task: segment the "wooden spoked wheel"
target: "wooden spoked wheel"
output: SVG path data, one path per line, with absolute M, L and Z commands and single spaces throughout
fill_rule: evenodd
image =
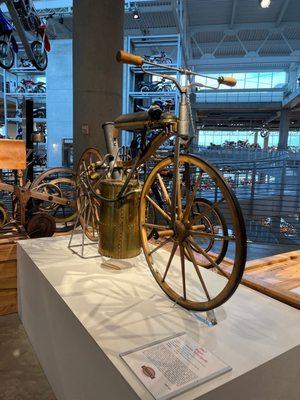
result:
M 140 228 L 142 245 L 147 262 L 154 277 L 161 288 L 172 300 L 185 308 L 197 311 L 207 311 L 219 306 L 229 299 L 236 289 L 242 277 L 246 259 L 246 234 L 242 212 L 234 194 L 218 170 L 205 161 L 191 155 L 180 155 L 178 173 L 176 173 L 174 159 L 166 158 L 155 166 L 145 182 L 141 195 L 140 210 Z M 229 267 L 222 264 L 225 254 L 231 259 L 233 264 Z M 156 213 L 156 219 L 154 225 L 152 215 L 154 206 Z
M 220 209 L 214 207 L 212 201 L 205 198 L 196 198 L 193 203 L 189 218 L 193 225 L 205 225 L 203 231 L 207 234 L 194 235 L 194 241 L 207 253 L 211 251 L 215 263 L 220 264 L 225 257 L 228 247 L 228 240 L 220 240 L 219 236 L 224 237 L 228 237 L 228 231 L 225 218 L 219 210 Z M 197 247 L 191 244 L 192 251 L 196 252 L 195 259 L 198 265 L 208 268 L 213 268 L 213 266 L 209 260 L 201 256 L 197 250 Z M 191 261 L 188 251 L 186 251 L 187 258 Z
M 79 213 L 79 221 L 86 236 L 92 241 L 98 241 L 99 211 L 99 201 L 92 195 L 86 182 L 88 178 L 90 184 L 97 193 L 98 191 L 99 183 L 102 177 L 96 173 L 90 172 L 92 173 L 86 172 L 90 165 L 103 160 L 101 153 L 96 148 L 87 148 L 82 155 L 79 161 L 77 169 L 77 209 Z
M 52 168 L 39 175 L 33 182 L 30 188 L 33 191 L 37 191 L 42 193 L 67 199 L 70 203 L 65 205 L 58 204 L 53 201 L 43 201 L 34 199 L 33 202 L 35 211 L 46 213 L 54 217 L 56 225 L 56 232 L 66 232 L 72 230 L 76 221 L 77 214 L 76 201 L 76 184 L 74 171 L 68 168 L 62 168 Z
M 55 196 L 67 199 L 70 203 L 68 205 L 64 205 L 58 204 L 53 201 L 39 201 L 34 200 L 36 210 L 40 212 L 47 213 L 54 218 L 56 225 L 56 232 L 65 232 L 73 229 L 77 214 L 76 203 L 75 204 L 76 192 L 75 180 L 65 177 L 59 177 L 61 178 L 54 179 L 49 182 L 45 182 L 41 184 L 34 188 L 34 190 L 47 195 L 51 196 Z

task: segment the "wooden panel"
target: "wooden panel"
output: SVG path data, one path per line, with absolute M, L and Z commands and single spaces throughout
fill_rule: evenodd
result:
M 9 314 L 17 311 L 17 302 L 16 298 L 17 294 L 17 271 L 16 248 L 16 244 L 13 243 L 9 244 L 4 244 L 0 245 L 0 315 Z
M 26 150 L 24 141 L 17 140 L 0 139 L 0 169 L 26 170 Z
M 300 251 L 289 252 L 248 262 L 242 279 L 242 283 L 254 289 L 275 299 L 290 305 L 296 308 L 300 309 Z M 223 265 L 224 270 L 229 269 L 232 267 Z
M 17 252 L 15 243 L 10 243 L 6 244 L 0 244 L 0 262 L 10 260 L 16 260 L 16 254 Z
M 0 315 L 4 315 L 14 313 L 18 312 L 17 311 L 17 290 L 15 289 L 9 289 L 7 290 L 0 290 Z
M 11 278 L 12 277 L 16 277 L 17 273 L 17 261 L 15 260 L 11 260 L 4 262 L 0 262 L 0 281 L 3 279 Z

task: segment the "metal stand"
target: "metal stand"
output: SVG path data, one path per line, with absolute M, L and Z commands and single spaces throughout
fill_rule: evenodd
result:
M 199 313 L 195 312 L 191 312 L 192 315 L 197 319 L 204 323 L 209 327 L 212 327 L 218 324 L 217 319 L 214 310 L 210 310 L 206 312 L 206 319 L 205 316 Z
M 85 236 L 85 231 L 84 227 L 86 227 L 87 226 L 86 213 L 85 211 L 87 207 L 86 197 L 85 202 L 83 208 L 81 208 L 77 215 L 76 221 L 73 228 L 68 245 L 68 249 L 69 249 L 75 254 L 76 254 L 82 258 L 85 259 L 100 257 L 100 254 L 97 255 L 87 256 L 84 255 L 85 246 L 97 245 L 98 247 L 98 242 L 92 242 L 86 243 Z M 81 227 L 81 243 L 79 244 L 72 244 L 72 243 L 76 228 L 78 226 L 79 222 L 80 216 L 83 216 L 83 227 Z M 73 249 L 79 247 L 81 247 L 81 251 L 78 252 Z
M 174 307 L 179 307 L 185 311 L 186 312 L 193 315 L 196 319 L 200 321 L 209 327 L 212 327 L 218 324 L 217 319 L 214 310 L 210 310 L 208 311 L 204 314 L 199 312 L 193 311 L 188 310 L 182 307 L 176 302 L 175 302 L 173 306 Z M 205 316 L 206 313 L 206 318 Z

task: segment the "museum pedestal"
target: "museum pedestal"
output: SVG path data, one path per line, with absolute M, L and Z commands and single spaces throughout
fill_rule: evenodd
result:
M 230 300 L 215 312 L 219 322 L 215 327 L 209 327 L 200 321 L 192 314 L 173 304 L 158 287 L 146 265 L 143 254 L 133 259 L 122 262 L 123 270 L 113 270 L 104 266 L 102 257 L 83 259 L 67 249 L 68 238 L 57 238 L 22 241 L 18 243 L 18 297 L 20 317 L 41 364 L 58 400 L 131 400 L 138 399 L 149 400 L 153 398 L 121 359 L 119 354 L 184 331 L 232 367 L 232 371 L 218 377 L 176 397 L 177 400 L 199 399 L 204 400 L 254 400 L 299 399 L 300 315 L 299 311 L 241 285 Z M 86 246 L 90 256 L 97 255 L 97 245 Z

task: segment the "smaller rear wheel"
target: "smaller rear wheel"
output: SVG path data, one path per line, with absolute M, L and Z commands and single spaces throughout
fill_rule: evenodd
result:
M 90 184 L 97 193 L 98 189 L 98 186 L 101 179 L 97 174 L 86 172 L 90 165 L 103 160 L 101 153 L 96 148 L 89 148 L 84 151 L 78 163 L 77 172 L 77 210 L 79 214 L 79 221 L 86 236 L 92 241 L 98 241 L 99 211 L 100 204 L 98 199 L 97 199 L 91 194 L 87 185 L 86 184 L 86 179 L 89 179 Z M 87 178 L 86 174 L 90 174 Z

